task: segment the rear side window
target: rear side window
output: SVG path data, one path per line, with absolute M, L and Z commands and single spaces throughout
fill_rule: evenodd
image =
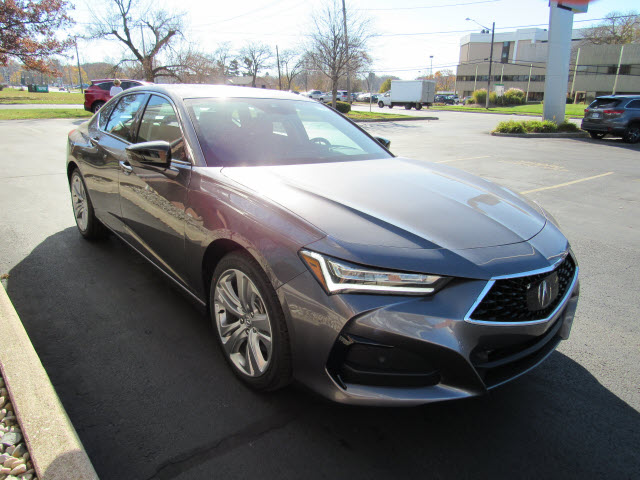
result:
M 626 108 L 636 109 L 640 109 L 640 100 L 634 100 L 628 104 Z
M 127 95 L 120 99 L 117 105 L 111 114 L 105 129 L 106 131 L 127 141 L 132 143 L 134 134 L 132 128 L 136 115 L 142 104 L 146 94 L 133 94 Z
M 589 104 L 589 108 L 613 108 L 619 105 L 621 101 L 620 99 L 601 98 L 603 99 L 596 99 L 590 106 Z
M 113 85 L 113 82 L 104 82 L 97 85 L 100 89 L 107 91 L 110 91 L 110 89 Z

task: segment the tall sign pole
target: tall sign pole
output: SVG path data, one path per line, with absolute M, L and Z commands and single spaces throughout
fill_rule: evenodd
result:
M 491 82 L 492 69 L 493 51 L 494 44 L 495 26 L 495 21 L 492 24 L 492 32 L 490 48 L 489 66 L 488 77 L 487 89 L 486 98 L 486 106 L 485 104 L 486 109 L 489 109 L 490 92 Z
M 550 0 L 550 8 L 547 65 L 544 93 L 543 119 L 552 121 L 560 125 L 564 120 L 568 87 L 569 69 L 574 12 L 587 12 L 588 2 L 584 1 L 556 0 Z
M 79 83 L 81 91 L 81 93 L 84 93 L 82 81 L 82 77 L 80 64 L 79 57 L 77 42 L 77 37 L 74 38 L 75 42 L 75 47 L 77 59 L 78 73 L 80 82 Z

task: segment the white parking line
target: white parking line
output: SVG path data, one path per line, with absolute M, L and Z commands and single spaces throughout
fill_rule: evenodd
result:
M 468 160 L 472 160 L 479 159 L 488 158 L 492 157 L 488 155 L 486 156 L 471 157 L 465 158 L 455 159 L 439 161 L 434 163 L 446 163 L 459 161 Z
M 608 172 L 598 175 L 594 176 L 576 180 L 555 185 L 551 186 L 534 189 L 520 192 L 522 194 L 527 194 L 547 190 L 558 188 L 575 184 L 599 178 L 613 174 L 615 172 Z

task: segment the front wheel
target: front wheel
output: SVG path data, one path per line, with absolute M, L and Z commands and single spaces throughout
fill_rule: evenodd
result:
M 411 110 L 412 106 L 412 104 L 410 103 L 407 104 L 405 104 L 404 107 L 406 110 Z
M 592 131 L 589 131 L 591 138 L 596 139 L 602 139 L 605 135 L 605 133 Z
M 378 104 L 379 108 L 383 108 L 384 107 L 384 103 L 381 101 L 379 101 Z
M 95 240 L 103 238 L 107 235 L 107 230 L 101 222 L 96 218 L 93 206 L 80 171 L 76 168 L 71 175 L 70 184 L 71 195 L 73 211 L 77 227 L 82 236 L 89 240 Z
M 232 252 L 224 257 L 217 265 L 213 274 L 210 291 L 210 310 L 212 320 L 222 352 L 235 374 L 245 383 L 256 390 L 276 390 L 290 383 L 292 375 L 291 358 L 288 332 L 283 312 L 275 291 L 265 273 L 255 259 L 245 252 Z
M 637 143 L 640 139 L 640 123 L 634 123 L 629 126 L 626 130 L 623 136 L 623 141 L 627 143 L 633 144 Z

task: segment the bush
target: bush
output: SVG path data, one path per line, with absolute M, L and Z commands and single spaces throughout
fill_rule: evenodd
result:
M 503 121 L 498 124 L 494 131 L 500 133 L 526 133 L 524 126 L 522 121 L 508 120 L 510 121 Z
M 473 98 L 473 103 L 480 105 L 484 105 L 486 102 L 486 89 L 481 89 L 473 92 L 472 96 Z
M 580 130 L 578 126 L 574 123 L 566 120 L 564 122 L 559 125 L 558 126 L 558 131 L 561 132 L 576 132 Z
M 511 88 L 505 92 L 502 98 L 504 99 L 505 105 L 519 105 L 525 103 L 525 93 L 523 90 L 516 88 Z
M 337 101 L 336 104 L 336 110 L 340 112 L 341 113 L 346 114 L 350 112 L 351 110 L 351 106 L 349 103 L 345 102 Z
M 566 104 L 572 104 L 574 103 L 574 99 L 572 97 L 568 96 L 567 96 L 566 100 Z
M 391 80 L 392 79 L 388 78 L 382 84 L 380 88 L 379 93 L 385 93 L 391 89 Z

